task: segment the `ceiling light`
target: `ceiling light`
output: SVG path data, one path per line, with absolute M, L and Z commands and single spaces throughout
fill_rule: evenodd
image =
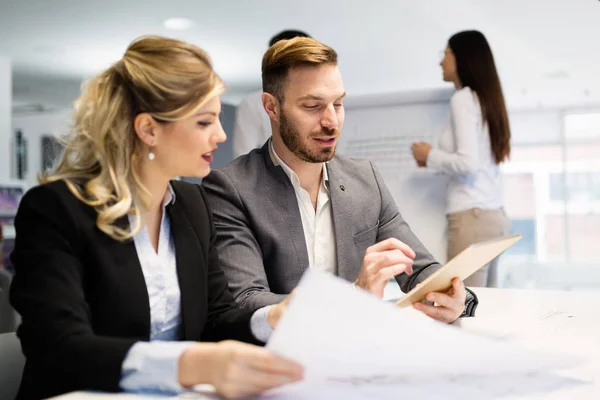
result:
M 560 69 L 556 70 L 550 71 L 544 74 L 545 77 L 549 79 L 554 79 L 558 80 L 563 79 L 567 79 L 571 76 L 570 75 L 566 70 L 562 69 Z
M 166 19 L 163 23 L 166 29 L 173 30 L 181 31 L 189 29 L 196 24 L 195 23 L 194 21 L 188 18 L 168 18 L 170 19 Z

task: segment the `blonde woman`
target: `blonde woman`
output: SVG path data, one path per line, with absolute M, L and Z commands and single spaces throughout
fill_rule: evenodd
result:
M 66 142 L 66 148 L 56 168 L 23 197 L 16 219 L 16 244 L 12 257 L 16 271 L 10 299 L 24 321 L 17 332 L 27 359 L 18 399 L 44 398 L 75 390 L 176 392 L 196 384 L 210 383 L 225 397 L 247 396 L 302 378 L 302 368 L 259 347 L 226 339 L 254 342 L 265 341 L 286 304 L 269 309 L 242 311 L 234 306 L 214 245 L 214 225 L 202 191 L 198 186 L 172 180 L 177 176 L 207 176 L 216 146 L 227 139 L 218 118 L 223 84 L 212 68 L 208 56 L 199 48 L 179 41 L 157 37 L 144 37 L 132 43 L 121 60 L 89 82 L 77 102 L 72 131 Z

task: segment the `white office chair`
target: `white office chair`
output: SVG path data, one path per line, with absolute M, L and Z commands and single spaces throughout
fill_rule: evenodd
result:
M 14 400 L 18 391 L 25 362 L 25 358 L 22 353 L 20 342 L 15 333 L 0 334 L 0 399 L 5 400 Z

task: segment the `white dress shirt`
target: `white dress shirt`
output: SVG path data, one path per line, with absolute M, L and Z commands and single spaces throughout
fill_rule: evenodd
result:
M 261 90 L 252 93 L 242 100 L 236 110 L 236 117 L 232 140 L 233 157 L 236 158 L 247 153 L 256 148 L 262 147 L 267 140 L 271 137 L 271 124 L 268 115 L 264 109 L 262 102 L 262 95 L 263 91 Z
M 120 386 L 124 391 L 151 393 L 176 393 L 183 390 L 178 381 L 178 360 L 182 353 L 196 342 L 186 341 L 179 341 L 182 336 L 181 297 L 177 273 L 176 254 L 166 206 L 176 201 L 175 194 L 170 184 L 163 200 L 163 210 L 159 233 L 158 252 L 154 250 L 146 226 L 133 238 L 149 296 L 151 324 L 150 342 L 138 342 L 131 347 L 122 365 Z M 252 332 L 256 338 L 266 342 L 273 332 L 267 319 L 269 307 L 262 307 L 254 313 L 250 322 Z M 130 226 L 135 222 L 134 217 L 129 216 Z
M 163 210 L 159 234 L 158 251 L 154 250 L 148 230 L 145 226 L 133 239 L 146 284 L 151 311 L 151 330 L 150 337 L 154 340 L 176 341 L 181 338 L 181 334 L 178 330 L 182 325 L 181 321 L 180 302 L 181 297 L 178 280 L 174 244 L 170 227 L 170 221 L 167 215 L 166 206 L 175 202 L 175 195 L 170 186 L 163 200 Z M 129 216 L 130 222 L 134 224 L 134 217 Z
M 274 149 L 271 141 L 269 141 L 269 148 L 273 157 L 276 161 L 276 165 L 280 165 L 290 180 L 294 188 L 300 212 L 309 262 L 309 267 L 335 274 L 337 270 L 337 259 L 334 228 L 333 221 L 331 203 L 329 192 L 329 183 L 326 165 L 323 163 L 322 181 L 319 187 L 316 208 L 313 205 L 309 193 L 300 185 L 300 181 L 296 173 L 279 158 Z
M 474 208 L 489 209 L 498 209 L 503 206 L 502 185 L 499 166 L 495 162 L 490 143 L 488 124 L 482 121 L 482 114 L 477 94 L 468 87 L 456 90 L 450 101 L 451 110 L 449 120 L 439 139 L 438 144 L 430 151 L 427 161 L 427 167 L 434 169 L 450 176 L 447 192 L 447 214 L 454 213 Z

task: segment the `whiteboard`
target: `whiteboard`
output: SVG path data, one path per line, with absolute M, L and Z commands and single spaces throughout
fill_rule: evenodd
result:
M 347 109 L 345 121 L 338 149 L 339 154 L 349 157 L 365 158 L 373 162 L 381 173 L 403 217 L 408 223 L 413 231 L 437 260 L 442 263 L 446 262 L 447 226 L 445 214 L 447 178 L 429 170 L 417 167 L 410 153 L 410 145 L 416 140 L 436 141 L 448 119 L 449 103 L 444 100 L 428 103 L 391 105 L 376 107 L 358 107 Z

